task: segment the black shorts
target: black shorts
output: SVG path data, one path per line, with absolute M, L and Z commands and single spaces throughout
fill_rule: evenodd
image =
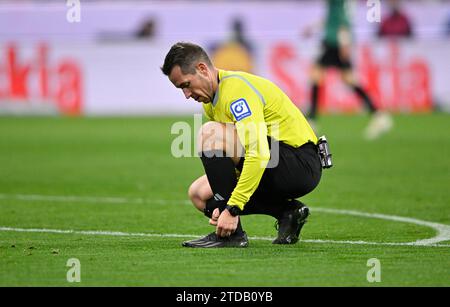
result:
M 340 54 L 339 47 L 329 45 L 328 43 L 324 42 L 322 44 L 322 51 L 321 55 L 318 60 L 317 63 L 319 66 L 328 68 L 329 67 L 335 67 L 339 69 L 351 69 L 352 65 L 350 61 L 341 59 Z
M 316 144 L 309 142 L 297 148 L 295 148 L 282 142 L 273 141 L 278 143 L 279 153 L 279 158 L 277 166 L 272 168 L 266 168 L 259 185 L 257 189 L 251 197 L 248 203 L 245 207 L 243 213 L 246 214 L 246 209 L 252 209 L 251 202 L 269 201 L 274 203 L 286 200 L 293 199 L 303 196 L 311 192 L 318 184 L 320 180 L 322 172 L 322 168 Z M 242 170 L 244 159 L 242 157 L 240 162 L 237 166 L 238 170 Z M 271 146 L 271 156 L 275 155 L 276 146 Z

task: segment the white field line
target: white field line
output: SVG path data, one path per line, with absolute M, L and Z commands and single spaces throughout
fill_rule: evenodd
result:
M 436 244 L 439 242 L 446 241 L 450 241 L 450 226 L 442 224 L 404 217 L 381 214 L 375 214 L 356 211 L 313 207 L 311 212 L 319 212 L 381 219 L 415 224 L 432 228 L 437 231 L 437 235 L 432 238 L 420 240 L 413 242 L 403 242 L 399 243 L 391 242 L 342 241 L 324 240 L 302 240 L 303 242 L 314 243 L 349 244 L 374 245 L 401 246 L 421 246 L 444 247 L 450 247 L 450 244 Z M 140 198 L 106 197 L 78 196 L 56 196 L 48 195 L 0 194 L 0 199 L 14 199 L 26 201 L 44 201 L 67 202 L 90 202 L 94 203 L 139 204 L 149 203 L 166 205 L 169 204 L 190 204 L 190 201 L 184 200 L 160 200 Z M 86 235 L 126 236 L 139 237 L 173 237 L 188 238 L 197 237 L 200 235 L 175 234 L 130 233 L 107 231 L 83 231 L 69 230 L 47 229 L 28 229 L 22 228 L 0 227 L 0 231 L 30 232 L 39 233 L 79 234 Z M 250 237 L 250 239 L 257 240 L 273 240 L 273 238 L 263 237 Z
M 323 208 L 313 208 L 312 211 L 345 215 L 349 215 L 363 217 L 380 219 L 414 224 L 428 227 L 432 228 L 437 231 L 437 235 L 433 238 L 420 240 L 406 244 L 409 245 L 429 245 L 444 241 L 450 241 L 450 226 L 442 224 L 420 220 L 412 218 L 396 216 L 392 215 L 378 214 L 367 213 L 349 210 L 342 210 Z
M 0 231 L 16 232 L 35 233 L 65 234 L 92 235 L 122 237 L 128 237 L 173 238 L 189 238 L 200 237 L 200 235 L 178 234 L 168 234 L 146 233 L 132 233 L 113 231 L 95 231 L 87 230 L 83 231 L 79 230 L 40 229 L 26 228 L 0 227 Z M 444 244 L 432 244 L 424 245 L 422 244 L 418 245 L 413 242 L 409 243 L 372 242 L 360 241 L 344 241 L 322 240 L 301 240 L 302 242 L 313 243 L 338 244 L 363 245 L 374 245 L 397 246 L 415 246 L 438 247 L 450 247 L 450 245 Z M 259 240 L 270 241 L 275 238 L 263 237 L 249 237 L 250 240 Z

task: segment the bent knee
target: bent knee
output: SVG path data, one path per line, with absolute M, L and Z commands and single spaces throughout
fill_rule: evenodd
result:
M 201 177 L 193 182 L 190 186 L 188 190 L 188 194 L 189 198 L 193 201 L 205 201 L 211 198 L 213 195 L 212 191 L 207 180 L 206 176 L 202 177 Z
M 200 129 L 198 135 L 198 147 L 199 145 L 198 151 L 201 152 L 208 150 L 220 149 L 221 146 L 225 137 L 225 133 L 226 128 L 225 124 L 216 122 L 206 122 Z
M 198 136 L 197 148 L 199 153 L 202 152 L 219 150 L 224 152 L 230 156 L 234 156 L 243 152 L 243 148 L 240 142 L 234 125 L 216 122 L 208 122 L 203 125 L 199 131 Z
M 190 186 L 188 190 L 188 196 L 190 200 L 194 202 L 195 201 L 201 200 L 200 193 L 200 189 L 198 184 L 195 180 Z

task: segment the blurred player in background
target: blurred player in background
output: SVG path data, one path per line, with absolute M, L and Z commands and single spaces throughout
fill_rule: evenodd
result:
M 216 67 L 220 69 L 253 73 L 254 71 L 253 48 L 252 44 L 245 34 L 244 25 L 243 21 L 237 17 L 232 20 L 230 37 L 225 40 L 224 41 L 214 45 L 210 48 L 211 52 L 211 58 Z
M 403 11 L 399 0 L 388 0 L 389 7 L 389 11 L 388 15 L 383 17 L 378 30 L 377 35 L 381 38 L 391 38 L 389 39 L 398 38 L 412 38 L 414 35 L 412 22 L 411 21 L 407 14 Z
M 202 238 L 184 242 L 182 246 L 207 248 L 214 247 L 246 247 L 248 243 L 247 235 L 242 228 L 239 215 L 265 214 L 276 218 L 278 222 L 278 237 L 271 243 L 278 244 L 295 244 L 300 236 L 300 232 L 309 214 L 309 208 L 295 199 L 311 192 L 319 183 L 323 167 L 318 152 L 318 139 L 300 111 L 278 87 L 268 80 L 248 73 L 220 70 L 215 67 L 206 53 L 200 46 L 189 43 L 178 43 L 173 45 L 165 58 L 162 71 L 176 87 L 181 89 L 187 99 L 191 98 L 202 103 L 206 117 L 210 120 L 201 127 L 198 138 L 199 154 L 206 174 L 193 182 L 189 189 L 189 196 L 196 208 L 210 218 L 210 224 L 216 226 L 216 231 Z
M 358 83 L 353 73 L 351 60 L 352 44 L 351 26 L 347 11 L 347 0 L 326 0 L 327 4 L 327 15 L 324 27 L 324 34 L 321 54 L 313 67 L 311 77 L 311 108 L 309 114 L 309 120 L 313 127 L 316 126 L 316 122 L 319 97 L 319 88 L 323 82 L 326 69 L 332 67 L 336 68 L 340 71 L 343 81 L 357 94 L 371 114 L 372 118 L 365 131 L 365 136 L 369 139 L 374 139 L 391 129 L 392 125 L 392 118 L 387 114 L 378 110 L 367 93 Z M 310 28 L 304 33 L 306 36 L 310 35 Z

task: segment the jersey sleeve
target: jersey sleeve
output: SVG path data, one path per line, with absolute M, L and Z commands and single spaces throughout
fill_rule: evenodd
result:
M 233 121 L 235 125 L 239 139 L 245 150 L 245 159 L 241 174 L 228 202 L 229 205 L 237 205 L 242 210 L 250 198 L 257 188 L 267 165 L 270 159 L 270 153 L 267 135 L 267 127 L 264 118 L 264 105 L 259 96 L 250 89 L 250 91 L 244 91 L 243 95 L 236 99 L 231 99 L 226 110 Z

